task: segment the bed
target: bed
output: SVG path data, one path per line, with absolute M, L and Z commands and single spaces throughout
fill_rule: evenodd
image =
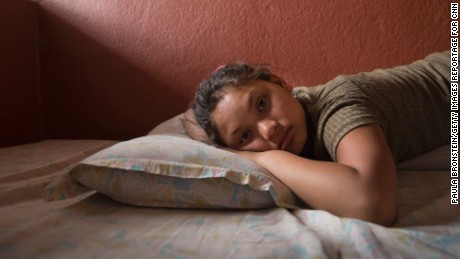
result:
M 449 165 L 450 151 L 449 146 L 444 146 L 398 165 L 399 213 L 397 223 L 392 227 L 384 227 L 358 220 L 338 217 L 324 211 L 274 206 L 256 209 L 233 209 L 223 208 L 201 209 L 135 206 L 125 204 L 93 190 L 52 202 L 43 200 L 44 189 L 60 175 L 64 175 L 77 162 L 119 142 L 106 140 L 79 140 L 52 139 L 39 142 L 0 149 L 0 258 L 460 258 L 460 206 L 450 204 L 450 192 L 451 182 Z M 156 128 L 152 134 L 162 134 L 172 125 L 165 123 Z M 176 122 L 183 115 L 175 116 Z

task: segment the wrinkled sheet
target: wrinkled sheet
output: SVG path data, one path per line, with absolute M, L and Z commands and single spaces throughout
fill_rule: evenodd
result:
M 289 210 L 281 208 L 258 210 L 190 210 L 135 207 L 121 204 L 94 192 L 71 199 L 47 203 L 41 199 L 43 187 L 72 163 L 115 143 L 111 141 L 95 140 L 49 140 L 32 144 L 0 149 L 0 258 L 360 258 L 457 258 L 460 254 L 460 205 L 450 205 L 450 179 L 448 146 L 399 165 L 398 172 L 399 204 L 399 218 L 395 226 L 388 228 L 358 220 L 337 217 L 324 211 L 308 210 Z

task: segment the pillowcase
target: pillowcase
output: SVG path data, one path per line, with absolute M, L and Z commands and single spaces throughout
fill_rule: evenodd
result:
M 120 202 L 133 205 L 158 207 L 187 208 L 236 208 L 240 209 L 278 207 L 295 208 L 301 208 L 305 207 L 302 201 L 282 183 L 270 173 L 250 160 L 225 150 L 216 148 L 206 144 L 190 139 L 185 133 L 182 121 L 184 113 L 173 118 L 159 125 L 146 136 L 118 143 L 87 158 L 69 168 L 67 173 L 49 185 L 45 190 L 45 200 L 57 200 L 74 197 L 90 190 L 95 190 Z
M 213 143 L 207 135 L 205 131 L 199 125 L 194 115 L 193 111 L 190 107 L 183 115 L 182 120 L 183 128 L 185 129 L 186 135 L 193 139 L 210 145 L 217 146 L 215 143 Z

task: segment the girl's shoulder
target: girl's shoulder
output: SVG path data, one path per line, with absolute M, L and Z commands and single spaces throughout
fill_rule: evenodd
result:
M 317 101 L 323 99 L 336 98 L 341 96 L 345 94 L 350 94 L 355 93 L 360 90 L 360 89 L 353 80 L 353 76 L 345 75 L 341 75 L 323 84 L 318 85 L 314 86 L 304 86 L 294 87 L 292 91 L 292 95 L 298 99 L 306 99 L 312 101 Z

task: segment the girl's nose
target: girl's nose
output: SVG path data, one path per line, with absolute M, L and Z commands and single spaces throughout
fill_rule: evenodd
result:
M 278 122 L 274 120 L 269 119 L 265 119 L 258 122 L 258 129 L 261 136 L 266 140 L 271 140 L 271 139 L 275 134 L 277 130 L 278 126 Z

